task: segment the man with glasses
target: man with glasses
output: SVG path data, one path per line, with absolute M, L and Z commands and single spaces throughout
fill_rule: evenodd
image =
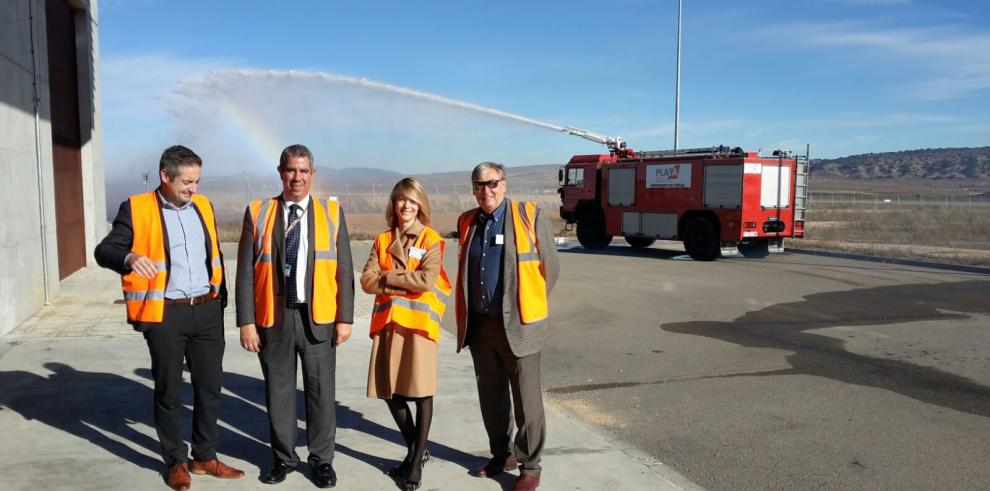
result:
M 488 462 L 469 472 L 476 477 L 491 477 L 518 466 L 520 473 L 513 490 L 522 491 L 536 489 L 540 482 L 540 462 L 545 440 L 545 419 L 540 381 L 540 353 L 548 335 L 548 297 L 557 279 L 559 268 L 552 229 L 545 215 L 533 203 L 505 199 L 506 187 L 504 165 L 484 161 L 472 171 L 473 192 L 479 206 L 462 214 L 458 219 L 459 247 L 455 307 L 458 331 L 457 350 L 469 345 L 475 369 L 482 415 L 492 455 Z M 513 413 L 517 429 L 512 447 Z

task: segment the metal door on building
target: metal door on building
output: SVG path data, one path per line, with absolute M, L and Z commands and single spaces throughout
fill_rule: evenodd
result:
M 52 145 L 57 243 L 60 280 L 86 265 L 82 175 L 80 118 L 75 23 L 75 10 L 64 0 L 46 0 L 46 7 L 49 80 L 51 115 Z

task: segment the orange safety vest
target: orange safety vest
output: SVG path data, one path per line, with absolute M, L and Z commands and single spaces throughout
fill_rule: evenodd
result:
M 311 319 L 314 324 L 328 324 L 335 321 L 337 285 L 336 281 L 337 261 L 337 242 L 339 226 L 339 207 L 336 200 L 328 198 L 325 208 L 319 200 L 311 199 L 311 211 L 314 215 L 314 236 L 310 238 L 310 243 L 314 245 L 314 259 L 312 275 L 312 290 L 309 299 Z M 260 327 L 270 327 L 274 325 L 275 316 L 274 293 L 274 275 L 272 255 L 272 233 L 275 223 L 276 213 L 281 213 L 278 197 L 265 200 L 254 200 L 249 205 L 252 221 L 254 252 L 254 292 L 255 324 Z
M 165 232 L 157 190 L 147 193 L 136 195 L 129 198 L 131 213 L 133 234 L 131 252 L 148 257 L 156 265 L 157 273 L 152 279 L 143 278 L 133 271 L 121 278 L 127 313 L 128 322 L 159 323 L 163 321 L 165 292 L 167 284 L 169 265 L 165 247 Z M 218 297 L 224 275 L 213 207 L 204 195 L 194 194 L 192 198 L 193 205 L 199 214 L 209 239 L 211 268 L 209 280 L 212 296 Z
M 520 319 L 524 325 L 540 321 L 548 317 L 548 307 L 545 270 L 539 256 L 539 245 L 535 229 L 536 203 L 510 200 L 509 205 L 512 216 L 515 239 L 518 288 L 518 304 Z M 470 226 L 480 209 L 475 209 L 461 215 L 458 222 L 459 236 L 459 252 L 458 265 L 464 265 L 464 259 L 470 239 L 468 235 Z M 467 305 L 462 288 L 458 287 L 455 297 L 458 312 L 467 313 Z M 462 284 L 463 268 L 458 268 L 458 285 Z
M 370 331 L 371 338 L 390 323 L 397 324 L 405 328 L 416 331 L 437 343 L 439 336 L 440 326 L 450 293 L 451 287 L 448 277 L 441 263 L 440 273 L 433 288 L 425 292 L 415 292 L 405 295 L 392 295 L 380 294 L 376 295 L 372 315 Z M 393 239 L 393 232 L 389 230 L 378 235 L 374 246 L 382 271 L 395 269 L 393 259 L 387 250 Z M 426 251 L 434 245 L 439 242 L 442 256 L 444 248 L 443 238 L 435 231 L 427 226 L 415 241 L 414 247 Z M 421 259 L 410 257 L 406 264 L 406 270 L 417 270 Z

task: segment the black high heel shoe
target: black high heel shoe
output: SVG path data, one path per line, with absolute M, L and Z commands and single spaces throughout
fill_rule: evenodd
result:
M 417 480 L 408 479 L 408 474 L 403 486 L 403 491 L 414 491 L 420 488 L 422 479 L 422 470 L 424 465 L 426 461 L 426 456 L 424 453 L 424 459 L 421 461 L 419 466 L 420 470 L 420 478 Z
M 386 471 L 386 474 L 391 477 L 402 477 L 407 476 L 411 468 L 411 462 L 405 460 Z M 430 454 L 428 450 L 425 450 L 421 461 L 421 468 L 428 461 L 430 460 Z

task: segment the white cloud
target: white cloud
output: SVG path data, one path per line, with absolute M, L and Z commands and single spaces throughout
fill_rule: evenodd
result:
M 180 80 L 195 77 L 200 77 L 214 70 L 235 66 L 237 62 L 233 60 L 204 58 L 194 59 L 185 59 L 163 54 L 143 54 L 128 56 L 116 56 L 106 57 L 101 60 L 101 75 L 103 107 L 105 116 L 110 118 L 121 117 L 131 119 L 151 120 L 161 118 L 165 113 L 165 106 L 160 101 L 166 97 Z
M 834 117 L 810 119 L 802 122 L 798 121 L 794 123 L 810 127 L 827 128 L 866 128 L 879 129 L 918 125 L 943 124 L 957 122 L 958 118 L 951 116 L 940 114 L 910 113 L 898 113 L 878 114 L 854 112 L 845 112 Z
M 910 88 L 908 94 L 918 99 L 927 101 L 953 99 L 975 96 L 990 91 L 990 33 L 979 31 L 975 32 L 956 26 L 893 28 L 877 23 L 862 21 L 850 22 L 804 23 L 781 26 L 772 31 L 773 37 L 792 39 L 810 46 L 849 48 L 848 56 L 858 58 L 875 67 L 892 67 L 896 72 L 892 79 L 909 78 Z

